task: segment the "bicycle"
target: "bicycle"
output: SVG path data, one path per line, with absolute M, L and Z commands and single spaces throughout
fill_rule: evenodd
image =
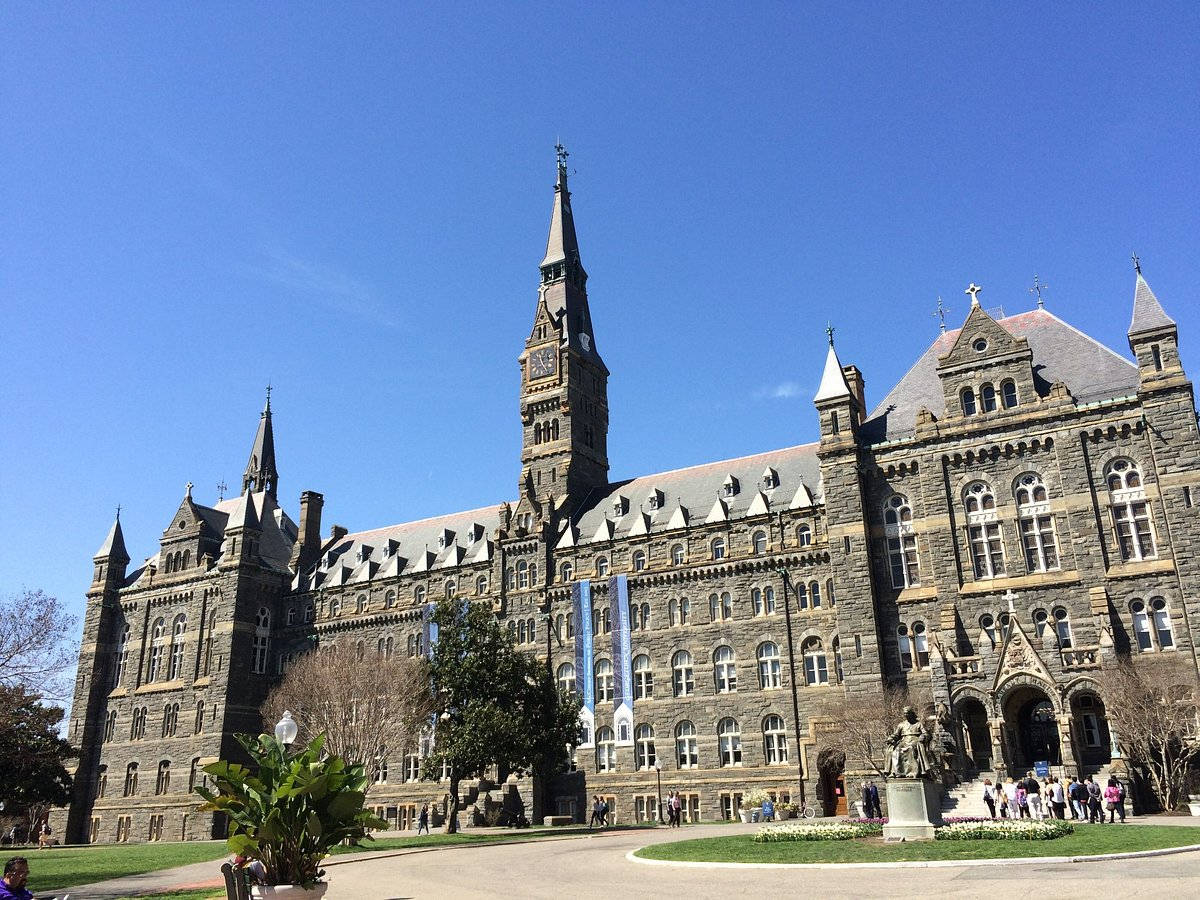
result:
M 813 819 L 817 814 L 816 809 L 805 802 L 802 802 L 798 807 L 796 814 L 796 818 L 805 819 Z

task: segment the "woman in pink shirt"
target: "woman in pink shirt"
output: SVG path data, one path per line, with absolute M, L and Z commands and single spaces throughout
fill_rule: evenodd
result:
M 1104 791 L 1104 798 L 1109 815 L 1109 824 L 1114 823 L 1121 792 L 1114 780 L 1110 779 L 1108 784 Z

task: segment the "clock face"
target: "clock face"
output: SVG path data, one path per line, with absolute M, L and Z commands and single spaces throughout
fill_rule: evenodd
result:
M 557 358 L 556 350 L 551 347 L 545 347 L 531 352 L 529 359 L 529 374 L 531 379 L 536 379 L 553 375 L 556 370 Z

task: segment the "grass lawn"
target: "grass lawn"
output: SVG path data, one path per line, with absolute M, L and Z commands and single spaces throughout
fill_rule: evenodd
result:
M 24 852 L 30 863 L 29 889 L 36 893 L 41 893 L 52 889 L 94 882 L 192 863 L 218 859 L 227 855 L 226 842 L 203 842 L 129 844 L 121 845 L 99 845 L 84 847 L 62 847 Z
M 825 863 L 960 860 L 988 858 L 1024 858 L 1046 856 L 1097 855 L 1200 844 L 1200 827 L 1187 827 L 1140 825 L 1077 825 L 1074 834 L 1051 840 L 1028 841 L 976 840 L 885 844 L 881 838 L 821 841 L 754 843 L 751 834 L 691 840 L 649 846 L 637 851 L 638 856 L 661 860 L 752 863 Z

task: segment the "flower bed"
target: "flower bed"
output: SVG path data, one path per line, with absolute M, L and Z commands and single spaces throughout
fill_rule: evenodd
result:
M 968 816 L 955 817 L 949 816 L 943 818 L 943 823 L 947 825 L 966 822 L 970 823 L 979 822 L 987 822 L 992 820 L 986 817 Z M 869 818 L 853 817 L 842 820 L 851 824 L 876 824 L 881 825 L 889 823 L 888 817 L 876 818 Z
M 882 824 L 874 823 L 852 823 L 839 821 L 804 824 L 799 823 L 763 827 L 753 836 L 753 841 L 757 843 L 808 841 L 829 841 L 844 840 L 880 834 L 882 830 Z
M 1036 821 L 1035 820 L 957 822 L 936 830 L 936 840 L 1008 840 L 1019 841 L 1048 840 L 1066 836 L 1074 831 L 1072 824 L 1065 821 L 1048 820 Z

